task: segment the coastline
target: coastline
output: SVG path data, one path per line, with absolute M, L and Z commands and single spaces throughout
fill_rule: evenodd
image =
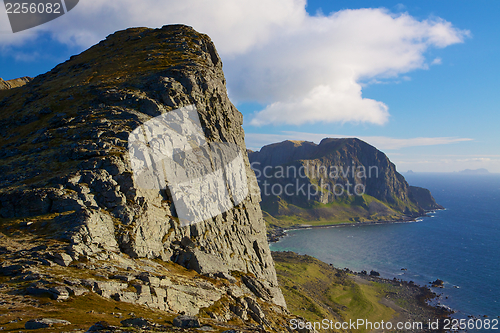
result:
M 420 217 L 410 218 L 406 220 L 397 220 L 375 221 L 352 222 L 346 223 L 329 224 L 321 225 L 310 225 L 304 224 L 300 225 L 296 225 L 289 227 L 275 227 L 269 230 L 268 231 L 268 242 L 273 243 L 278 241 L 282 238 L 287 236 L 287 231 L 306 229 L 322 229 L 327 228 L 346 227 L 350 226 L 371 225 L 385 224 L 400 223 L 413 223 L 418 221 L 416 220 Z
M 442 306 L 429 304 L 429 302 L 438 299 L 439 295 L 432 291 L 429 287 L 416 284 L 411 281 L 407 281 L 400 279 L 389 279 L 363 274 L 358 272 L 352 272 L 354 281 L 358 283 L 366 283 L 375 282 L 398 288 L 398 292 L 392 292 L 388 293 L 381 299 L 380 303 L 389 307 L 396 311 L 397 315 L 391 320 L 395 322 L 421 322 L 425 323 L 439 321 L 439 330 L 433 330 L 424 327 L 424 331 L 432 332 L 441 331 L 446 331 L 442 328 L 445 319 L 451 319 L 451 316 L 454 312 L 447 308 Z M 402 303 L 406 304 L 404 307 L 398 306 Z
M 267 237 L 269 243 L 273 243 L 278 241 L 282 238 L 287 236 L 287 231 L 306 229 L 319 229 L 326 228 L 345 227 L 349 226 L 372 225 L 384 224 L 409 223 L 417 223 L 419 218 L 427 217 L 429 213 L 446 209 L 444 208 L 440 209 L 435 209 L 427 211 L 422 215 L 393 220 L 370 221 L 356 222 L 344 222 L 332 224 L 318 225 L 311 225 L 307 224 L 295 225 L 288 227 L 273 227 L 267 230 Z
M 347 321 L 351 320 L 364 319 L 374 322 L 383 320 L 392 322 L 392 327 L 396 328 L 398 323 L 422 323 L 422 329 L 393 330 L 399 332 L 444 332 L 445 320 L 451 320 L 452 311 L 448 308 L 435 305 L 432 303 L 440 297 L 428 287 L 395 278 L 389 279 L 378 276 L 376 272 L 356 272 L 346 268 L 340 269 L 307 255 L 302 255 L 289 251 L 272 251 L 273 258 L 277 267 L 278 280 L 292 312 L 294 311 L 309 321 L 318 320 L 318 310 L 311 313 L 305 312 L 305 308 L 323 309 L 323 314 L 328 314 L 331 309 L 339 309 L 333 313 L 334 320 Z M 364 304 L 363 309 L 367 306 L 373 309 L 368 312 L 351 312 L 357 305 L 353 303 L 342 303 L 345 298 L 363 300 L 367 303 L 370 298 L 371 305 Z M 303 299 L 308 299 L 316 305 L 314 307 L 303 305 Z M 357 296 L 351 295 L 345 296 L 350 290 L 358 292 Z M 430 323 L 439 323 L 437 327 L 428 327 Z M 300 299 L 299 303 L 293 300 L 298 294 Z M 391 317 L 387 318 L 387 311 L 393 312 Z M 369 332 L 383 332 L 374 329 Z M 377 295 L 375 299 L 367 295 Z M 326 294 L 335 295 L 326 298 Z
M 354 283 L 361 284 L 369 284 L 373 282 L 384 285 L 392 292 L 383 292 L 385 294 L 379 302 L 395 311 L 395 314 L 391 321 L 395 326 L 398 322 L 425 322 L 423 330 L 419 330 L 419 332 L 446 332 L 443 328 L 446 319 L 451 321 L 454 311 L 446 306 L 441 306 L 438 301 L 440 296 L 426 285 L 419 285 L 413 282 L 395 278 L 389 279 L 378 276 L 371 275 L 370 272 L 357 272 L 353 271 L 348 268 L 344 268 Z M 287 232 L 293 230 L 319 229 L 340 227 L 400 223 L 414 223 L 418 222 L 420 218 L 426 217 L 441 208 L 427 211 L 422 215 L 395 220 L 371 221 L 343 223 L 339 223 L 328 225 L 311 225 L 303 224 L 284 228 L 280 227 L 276 227 L 268 231 L 268 241 L 271 243 L 277 242 L 283 237 L 287 236 Z M 434 322 L 439 321 L 439 329 L 425 327 L 429 322 Z M 370 331 L 377 333 L 383 331 L 375 330 Z M 333 268 L 335 267 L 331 264 L 327 264 Z

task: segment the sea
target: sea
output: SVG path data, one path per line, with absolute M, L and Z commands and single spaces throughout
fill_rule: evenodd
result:
M 291 230 L 287 232 L 288 236 L 271 245 L 272 251 L 292 251 L 313 256 L 338 268 L 348 268 L 355 271 L 377 271 L 385 278 L 397 278 L 429 286 L 430 282 L 440 279 L 444 281 L 444 288 L 430 288 L 441 296 L 433 302 L 447 306 L 455 311 L 454 318 L 479 317 L 500 320 L 500 174 L 468 175 L 457 173 L 410 173 L 404 175 L 409 184 L 429 189 L 434 197 L 445 209 L 431 212 L 414 222 Z M 500 332 L 500 322 L 494 330 Z

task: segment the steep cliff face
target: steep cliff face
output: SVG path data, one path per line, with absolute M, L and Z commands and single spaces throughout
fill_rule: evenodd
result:
M 420 206 L 414 197 L 409 185 L 384 153 L 372 146 L 358 139 L 338 139 L 326 138 L 318 145 L 311 142 L 297 141 L 286 141 L 266 146 L 258 152 L 249 152 L 249 158 L 256 172 L 262 193 L 264 210 L 275 217 L 284 216 L 296 216 L 312 220 L 348 221 L 394 219 L 422 214 L 427 205 Z
M 427 210 L 444 209 L 444 207 L 436 203 L 436 202 L 430 191 L 427 189 L 415 186 L 410 186 L 410 191 L 413 198 L 423 209 Z
M 259 204 L 260 198 L 254 174 L 244 153 L 245 177 L 252 191 L 235 207 L 209 220 L 181 227 L 170 194 L 164 190 L 150 190 L 138 187 L 130 163 L 127 140 L 131 132 L 152 118 L 182 107 L 195 105 L 205 136 L 209 142 L 223 142 L 237 145 L 242 152 L 246 151 L 242 126 L 242 116 L 228 99 L 221 61 L 210 39 L 189 27 L 178 25 L 157 29 L 135 28 L 115 33 L 96 45 L 19 88 L 0 91 L 0 157 L 0 216 L 5 222 L 27 218 L 44 219 L 43 227 L 35 224 L 31 231 L 35 234 L 43 231 L 44 236 L 67 242 L 66 252 L 74 260 L 95 256 L 104 257 L 125 254 L 133 258 L 148 258 L 176 262 L 205 275 L 227 277 L 235 270 L 246 274 L 243 282 L 258 296 L 270 302 L 286 306 L 278 285 Z

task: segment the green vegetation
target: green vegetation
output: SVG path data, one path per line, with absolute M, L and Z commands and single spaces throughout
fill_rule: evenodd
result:
M 262 208 L 267 227 L 271 229 L 277 227 L 287 228 L 306 225 L 317 226 L 351 223 L 374 221 L 389 221 L 402 219 L 403 215 L 389 206 L 389 205 L 371 196 L 366 195 L 360 196 L 348 197 L 341 200 L 325 204 L 315 202 L 308 208 L 299 207 L 280 199 L 276 203 L 280 208 L 272 210 L 264 204 Z
M 387 321 L 395 318 L 398 314 L 394 309 L 380 303 L 381 299 L 389 294 L 396 295 L 403 287 L 386 283 L 369 281 L 335 268 L 312 257 L 299 255 L 291 252 L 273 252 L 274 259 L 279 282 L 287 303 L 288 308 L 293 314 L 303 317 L 306 321 L 317 322 L 325 318 L 335 322 L 342 321 L 356 320 L 361 318 L 374 322 Z M 403 298 L 396 298 L 394 302 L 403 308 L 408 301 Z
M 52 300 L 47 297 L 32 297 L 43 303 L 42 306 L 36 306 L 29 304 L 23 304 L 21 308 L 7 309 L 6 307 L 0 308 L 0 324 L 6 332 L 17 332 L 24 329 L 25 323 L 31 319 L 44 318 L 55 318 L 69 321 L 72 325 L 62 326 L 56 326 L 50 329 L 50 332 L 69 332 L 75 330 L 79 331 L 81 330 L 85 331 L 94 323 L 101 321 L 105 321 L 112 325 L 121 326 L 120 321 L 133 317 L 142 317 L 154 322 L 166 325 L 171 325 L 175 315 L 141 306 L 122 302 L 115 301 L 101 297 L 93 293 L 88 293 L 83 296 L 72 298 L 66 301 L 62 301 Z M 137 329 L 129 328 L 128 332 L 138 332 Z M 18 320 L 21 314 L 22 314 L 22 320 Z M 44 331 L 44 329 L 40 329 L 35 332 Z
M 300 316 L 310 322 L 321 322 L 324 318 L 337 322 L 346 322 L 362 319 L 372 322 L 391 321 L 394 326 L 399 322 L 426 322 L 430 319 L 441 318 L 446 318 L 449 314 L 428 305 L 426 301 L 436 296 L 428 288 L 416 286 L 411 282 L 381 279 L 356 274 L 347 270 L 338 269 L 307 255 L 301 255 L 291 252 L 272 252 L 279 283 L 284 295 L 289 310 L 292 314 Z

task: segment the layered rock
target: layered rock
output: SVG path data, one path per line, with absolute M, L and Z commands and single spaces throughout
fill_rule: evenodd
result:
M 185 321 L 202 323 L 204 327 L 216 331 L 224 331 L 235 328 L 245 332 L 266 331 L 291 332 L 287 322 L 295 317 L 282 308 L 265 299 L 245 284 L 246 275 L 223 278 L 202 275 L 172 262 L 142 258 L 131 258 L 123 253 L 107 253 L 103 251 L 96 255 L 72 257 L 64 243 L 36 233 L 40 223 L 33 218 L 37 222 L 28 222 L 21 227 L 13 222 L 2 225 L 14 233 L 0 234 L 0 291 L 0 310 L 8 309 L 4 324 L 6 330 L 18 329 L 22 324 L 31 329 L 48 327 L 53 325 L 35 327 L 35 323 L 73 325 L 65 331 L 81 331 L 88 328 L 97 321 L 118 319 L 123 326 L 148 326 L 156 332 L 170 332 Z M 147 321 L 137 315 L 147 315 Z M 58 315 L 59 320 L 52 316 Z
M 19 87 L 24 85 L 32 80 L 32 79 L 33 78 L 25 76 L 27 77 L 23 77 L 6 81 L 1 78 L 0 79 L 0 90 L 5 90 L 14 88 Z
M 256 172 L 263 199 L 262 208 L 273 216 L 301 216 L 307 219 L 331 219 L 342 209 L 344 214 L 339 218 L 348 218 L 354 221 L 361 219 L 369 220 L 394 219 L 423 214 L 424 210 L 432 206 L 433 197 L 419 195 L 420 201 L 415 199 L 416 194 L 386 155 L 374 147 L 358 139 L 341 139 L 325 138 L 319 144 L 303 141 L 286 141 L 265 146 L 259 152 L 249 152 L 249 159 Z M 343 206 L 327 206 L 333 203 L 343 204 Z
M 278 285 L 259 204 L 260 198 L 254 174 L 244 153 L 245 176 L 251 190 L 246 198 L 235 207 L 208 220 L 183 227 L 177 218 L 172 198 L 168 191 L 142 188 L 138 186 L 130 164 L 127 141 L 130 133 L 152 118 L 173 110 L 192 105 L 196 107 L 205 136 L 209 142 L 221 142 L 235 144 L 242 152 L 246 151 L 242 126 L 242 116 L 228 99 L 221 61 L 210 39 L 189 27 L 178 25 L 155 30 L 143 28 L 128 29 L 109 36 L 101 42 L 21 87 L 0 92 L 0 134 L 2 138 L 0 149 L 0 217 L 6 219 L 39 218 L 45 222 L 31 231 L 69 243 L 65 250 L 74 260 L 95 256 L 102 258 L 125 254 L 132 258 L 145 258 L 176 262 L 207 276 L 230 278 L 230 272 L 238 271 L 247 276 L 243 280 L 254 293 L 269 302 L 286 306 Z

